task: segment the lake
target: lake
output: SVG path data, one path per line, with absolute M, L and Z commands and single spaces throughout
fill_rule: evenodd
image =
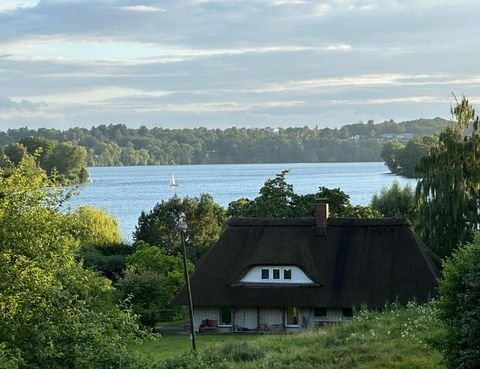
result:
M 79 188 L 79 195 L 70 200 L 70 204 L 74 207 L 86 204 L 106 210 L 109 214 L 118 218 L 122 235 L 126 241 L 130 241 L 141 210 L 149 211 L 158 202 L 165 200 L 176 194 L 180 196 L 197 196 L 203 193 L 209 193 L 217 203 L 226 206 L 232 201 L 241 197 L 254 198 L 265 181 L 285 169 L 291 170 L 286 178 L 294 187 L 294 191 L 301 194 L 317 192 L 320 186 L 332 188 L 339 187 L 350 196 L 351 202 L 356 205 L 368 205 L 373 194 L 379 192 L 383 186 L 389 186 L 396 179 L 403 185 L 410 184 L 413 188 L 417 181 L 392 175 L 388 171 L 383 162 L 371 163 L 333 163 L 243 164 L 158 166 L 114 167 L 100 167 L 88 168 L 90 175 L 90 183 Z M 169 186 L 169 178 L 174 172 L 178 186 L 174 187 Z

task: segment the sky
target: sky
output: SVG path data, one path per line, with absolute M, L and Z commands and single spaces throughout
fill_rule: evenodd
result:
M 480 4 L 479 0 L 229 0 L 0 0 L 0 130 L 17 127 L 66 129 L 74 126 L 89 127 L 101 124 L 124 124 L 133 128 L 143 125 L 177 128 L 267 127 L 309 126 L 334 127 L 372 119 L 376 122 L 392 119 L 399 121 L 421 118 L 450 117 L 450 108 L 456 96 L 466 95 L 474 105 L 480 103 L 480 34 L 479 30 Z

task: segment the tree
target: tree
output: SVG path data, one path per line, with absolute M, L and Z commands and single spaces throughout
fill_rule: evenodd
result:
M 380 155 L 383 160 L 384 160 L 385 164 L 389 169 L 393 173 L 400 173 L 400 166 L 398 162 L 398 157 L 399 153 L 403 150 L 404 146 L 400 141 L 395 139 L 393 140 L 389 140 L 384 143 Z
M 178 255 L 174 256 L 166 255 L 164 251 L 158 247 L 152 246 L 144 243 L 140 243 L 135 252 L 131 255 L 127 257 L 127 271 L 124 278 L 120 280 L 117 286 L 123 298 L 131 295 L 132 309 L 140 316 L 141 322 L 145 325 L 154 327 L 157 322 L 177 319 L 184 316 L 184 308 L 171 306 L 171 302 L 173 298 L 180 290 L 183 286 L 184 282 L 182 258 Z M 193 264 L 189 263 L 190 272 L 193 271 Z
M 231 202 L 228 207 L 227 212 L 229 216 L 245 217 L 276 218 L 311 217 L 315 216 L 315 211 L 316 203 L 321 199 L 328 199 L 330 211 L 333 216 L 363 218 L 380 217 L 383 215 L 370 208 L 361 206 L 354 206 L 350 203 L 349 196 L 338 188 L 331 189 L 324 187 L 319 187 L 318 193 L 301 195 L 295 193 L 291 184 L 287 183 L 285 177 L 289 171 L 285 170 L 278 174 L 272 179 L 268 179 L 259 191 L 259 196 L 253 200 L 249 200 L 244 198 Z
M 400 167 L 399 173 L 403 176 L 410 178 L 414 178 L 416 176 L 415 169 L 420 159 L 426 155 L 431 147 L 438 142 L 438 136 L 424 136 L 422 137 L 416 137 L 409 141 L 402 150 L 397 153 L 397 163 Z
M 74 146 L 70 143 L 61 143 L 56 145 L 52 152 L 51 156 L 50 167 L 56 169 L 60 177 L 70 181 L 84 183 L 88 178 L 88 173 L 85 168 L 86 164 L 86 151 L 84 147 Z
M 104 210 L 98 209 L 88 206 L 79 207 L 72 215 L 73 220 L 77 225 L 77 230 L 76 237 L 82 246 L 90 245 L 91 246 L 100 246 L 113 245 L 121 243 L 122 238 L 117 219 L 109 216 Z
M 22 145 L 18 143 L 15 143 L 5 147 L 4 152 L 10 162 L 16 165 L 21 162 L 21 160 L 26 156 L 27 152 L 26 148 Z
M 51 166 L 51 156 L 55 146 L 55 142 L 51 140 L 41 137 L 30 136 L 19 141 L 20 144 L 24 146 L 27 151 L 30 155 L 38 154 L 38 161 L 41 166 L 49 175 L 52 169 Z
M 415 221 L 415 195 L 413 189 L 408 185 L 402 188 L 398 181 L 395 180 L 392 184 L 390 188 L 386 187 L 382 188 L 379 194 L 374 194 L 370 203 L 370 207 L 378 211 L 388 217 L 404 217 L 410 220 L 413 225 Z
M 434 145 L 426 156 L 421 159 L 417 168 L 419 179 L 416 191 L 416 199 L 418 206 L 418 215 L 417 230 L 422 239 L 440 256 L 449 256 L 458 245 L 472 240 L 473 233 L 479 227 L 480 221 L 479 207 L 480 191 L 480 133 L 478 129 L 479 120 L 467 99 L 465 97 L 451 110 L 457 121 L 456 125 L 445 129 L 440 135 L 438 144 Z
M 175 219 L 182 211 L 186 216 L 191 242 L 189 258 L 193 261 L 197 260 L 205 251 L 217 241 L 225 224 L 226 218 L 225 210 L 221 206 L 214 202 L 212 197 L 207 194 L 203 194 L 199 197 L 186 197 L 182 199 L 177 196 L 175 196 L 168 200 L 157 203 L 149 213 L 142 212 L 139 218 L 138 224 L 134 233 L 134 241 L 143 241 L 149 244 L 162 248 L 167 255 L 178 255 L 180 252 L 180 237 L 176 231 Z
M 65 198 L 63 190 L 53 185 L 44 172 L 36 164 L 33 157 L 27 154 L 7 177 L 0 168 L 0 346 L 7 349 L 0 355 L 16 358 L 20 369 L 52 369 L 71 368 L 104 369 L 112 367 L 130 369 L 137 365 L 125 345 L 137 330 L 135 319 L 127 310 L 122 310 L 115 304 L 113 288 L 108 280 L 91 271 L 85 270 L 76 258 L 79 243 L 73 236 L 76 224 L 59 209 Z
M 440 297 L 439 306 L 441 319 L 445 324 L 447 331 L 442 345 L 447 363 L 449 368 L 454 369 L 460 368 L 465 369 L 474 369 L 480 367 L 480 246 L 480 234 L 476 233 L 472 242 L 457 249 L 444 265 L 440 287 Z

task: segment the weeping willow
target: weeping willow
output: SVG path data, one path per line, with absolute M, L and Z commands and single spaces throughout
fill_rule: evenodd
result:
M 472 239 L 474 231 L 478 229 L 480 224 L 479 206 L 480 184 L 480 143 L 479 118 L 465 96 L 451 111 L 457 123 L 453 126 L 447 128 L 440 134 L 438 143 L 432 147 L 427 155 L 420 160 L 415 172 L 419 179 L 416 190 L 416 197 L 418 213 L 417 226 L 417 231 L 426 244 L 441 257 L 449 256 L 457 246 Z

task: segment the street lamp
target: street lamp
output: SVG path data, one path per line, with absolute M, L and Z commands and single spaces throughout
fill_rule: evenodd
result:
M 180 234 L 182 246 L 184 273 L 185 280 L 186 282 L 188 303 L 189 309 L 190 322 L 191 334 L 192 348 L 195 352 L 196 348 L 196 342 L 193 309 L 193 305 L 191 293 L 191 288 L 189 275 L 187 265 L 186 246 L 186 242 L 188 239 L 187 231 L 188 229 L 185 213 L 181 212 L 176 219 L 176 223 L 177 229 Z

